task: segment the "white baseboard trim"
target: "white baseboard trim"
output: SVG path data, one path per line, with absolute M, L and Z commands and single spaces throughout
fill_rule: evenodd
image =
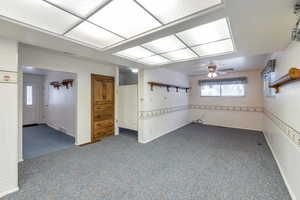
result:
M 81 142 L 79 143 L 75 142 L 75 145 L 78 146 L 89 144 L 92 142 L 90 141 L 86 142 Z
M 184 124 L 174 128 L 170 130 L 155 137 L 150 139 L 150 140 L 143 141 L 139 141 L 139 143 L 145 144 L 157 139 L 160 137 L 165 135 L 176 130 L 185 126 L 193 122 L 188 122 L 184 123 Z
M 0 193 L 0 198 L 1 198 L 11 193 L 17 192 L 19 189 L 19 187 L 17 187 L 15 188 L 10 190 Z
M 70 133 L 66 131 L 61 130 L 60 128 L 50 123 L 46 123 L 46 125 L 58 131 L 62 132 L 67 135 L 74 137 L 76 137 L 72 134 L 74 133 Z
M 279 169 L 280 173 L 283 178 L 285 184 L 292 199 L 293 200 L 297 200 L 295 195 L 291 188 L 283 171 L 280 163 L 279 160 L 278 160 L 274 150 L 273 149 L 273 148 L 268 138 L 264 132 L 263 133 L 269 147 L 276 162 Z
M 262 132 L 262 129 L 247 128 L 235 126 L 229 126 L 218 124 L 211 123 L 203 121 L 205 122 L 201 123 L 205 125 L 217 126 L 227 128 L 241 129 L 246 130 L 258 131 Z
M 20 158 L 18 162 L 23 162 L 24 160 L 22 157 L 21 160 Z

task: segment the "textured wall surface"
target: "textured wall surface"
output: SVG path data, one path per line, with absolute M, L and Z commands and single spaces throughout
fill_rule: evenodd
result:
M 72 73 L 60 72 L 51 72 L 46 76 L 45 85 L 45 93 L 44 91 L 45 99 L 44 107 L 45 117 L 45 122 L 50 126 L 67 134 L 72 136 L 76 136 L 76 96 L 77 88 L 76 75 Z M 73 86 L 68 88 L 64 87 L 60 87 L 59 90 L 49 85 L 53 81 L 61 81 L 65 79 L 74 79 Z
M 139 140 L 144 143 L 152 140 L 172 131 L 189 123 L 189 116 L 188 104 L 189 94 L 184 90 L 180 90 L 177 92 L 175 88 L 170 88 L 169 93 L 165 87 L 154 87 L 152 92 L 148 83 L 149 81 L 158 82 L 182 86 L 189 86 L 188 77 L 180 73 L 176 72 L 166 69 L 161 68 L 159 69 L 152 69 L 144 70 L 141 75 L 141 82 L 143 90 L 141 95 L 140 120 L 141 118 L 140 128 L 141 132 Z M 145 113 L 154 113 L 152 116 L 145 114 Z M 167 110 L 172 110 L 172 112 L 167 112 Z M 184 107 L 186 109 L 177 109 Z M 165 114 L 157 114 L 163 112 Z
M 298 81 L 286 85 L 280 88 L 280 92 L 274 97 L 265 97 L 264 100 L 265 115 L 264 120 L 264 133 L 283 176 L 293 199 L 300 199 L 300 192 L 299 188 L 300 182 L 300 175 L 299 171 L 300 167 L 300 120 L 299 116 L 300 110 L 300 95 L 299 90 L 300 86 L 300 82 Z M 300 59 L 299 55 L 300 49 L 300 42 L 293 42 L 285 51 L 273 54 L 272 58 L 278 59 L 275 70 L 275 75 L 276 79 L 286 74 L 291 67 L 295 67 L 300 68 Z
M 118 119 L 119 123 L 119 127 L 138 131 L 138 85 L 136 84 L 134 85 L 123 85 L 119 87 L 119 99 L 118 112 L 119 116 Z
M 77 77 L 77 131 L 76 144 L 82 144 L 87 143 L 91 141 L 91 122 L 90 124 L 91 116 L 91 73 L 111 76 L 115 76 L 117 66 L 113 65 L 99 63 L 88 60 L 71 57 L 62 53 L 31 46 L 27 45 L 21 45 L 19 49 L 20 62 L 20 66 L 31 66 L 50 70 L 68 72 L 75 73 Z M 118 80 L 115 81 L 118 83 Z
M 207 79 L 207 76 L 198 76 L 190 78 L 190 82 L 192 89 L 189 101 L 192 108 L 190 116 L 192 121 L 199 120 L 206 124 L 228 127 L 255 130 L 262 130 L 262 113 L 263 109 L 262 92 L 260 75 L 260 71 L 251 71 L 247 72 L 239 72 L 227 74 L 228 75 L 218 76 L 221 78 L 241 77 L 245 76 L 248 77 L 248 82 L 245 87 L 246 96 L 240 97 L 200 97 L 200 88 L 198 82 L 201 79 Z
M 1 197 L 11 192 L 18 190 L 18 171 L 17 167 L 18 159 L 18 88 L 17 83 L 0 83 L 0 96 L 1 94 L 0 103 L 0 197 Z M 17 42 L 4 39 L 0 38 L 0 70 L 9 71 L 16 75 L 18 67 L 17 57 L 18 58 Z

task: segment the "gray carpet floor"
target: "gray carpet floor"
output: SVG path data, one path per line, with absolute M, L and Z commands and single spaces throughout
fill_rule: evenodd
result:
M 110 137 L 98 143 L 82 147 L 74 147 L 61 151 L 52 153 L 30 160 L 25 161 L 20 164 L 20 191 L 5 197 L 5 200 L 68 200 L 72 199 L 81 200 L 290 200 L 288 192 L 270 151 L 262 134 L 254 131 L 191 124 L 147 144 L 138 144 L 134 136 L 122 133 L 118 136 Z
M 46 125 L 39 125 L 37 126 L 27 127 L 23 128 L 23 159 L 30 159 L 53 152 L 62 150 L 68 148 L 69 148 L 74 145 L 75 141 L 75 138 L 65 134 L 50 127 Z

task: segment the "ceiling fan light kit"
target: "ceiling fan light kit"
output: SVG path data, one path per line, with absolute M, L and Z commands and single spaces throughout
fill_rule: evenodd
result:
M 218 76 L 217 73 L 213 72 L 209 72 L 208 75 L 209 78 L 214 78 Z
M 217 66 L 215 64 L 211 63 L 210 65 L 209 63 L 208 70 L 208 77 L 210 78 L 214 78 L 218 76 L 218 74 L 216 72 Z

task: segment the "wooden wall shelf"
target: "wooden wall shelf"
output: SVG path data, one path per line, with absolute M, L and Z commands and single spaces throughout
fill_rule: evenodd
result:
M 66 79 L 61 82 L 55 81 L 54 81 L 50 83 L 50 85 L 59 90 L 60 87 L 63 86 L 64 86 L 68 89 L 71 87 L 73 87 L 73 81 L 75 80 L 71 79 Z
M 189 89 L 192 89 L 189 87 L 179 86 L 175 85 L 167 84 L 155 82 L 148 82 L 149 86 L 150 84 L 151 90 L 152 91 L 153 91 L 153 87 L 155 86 L 162 87 L 166 87 L 166 88 L 169 93 L 169 89 L 172 88 L 176 88 L 176 92 L 178 92 L 179 88 L 180 89 L 186 90 L 187 93 Z
M 295 68 L 291 68 L 288 73 L 277 80 L 273 82 L 268 86 L 271 88 L 275 88 L 276 91 L 274 92 L 279 93 L 279 90 L 280 86 L 281 86 L 296 80 L 300 80 L 300 69 Z
M 57 81 L 54 81 L 49 84 L 51 85 L 55 88 L 59 90 L 59 88 L 63 85 Z

